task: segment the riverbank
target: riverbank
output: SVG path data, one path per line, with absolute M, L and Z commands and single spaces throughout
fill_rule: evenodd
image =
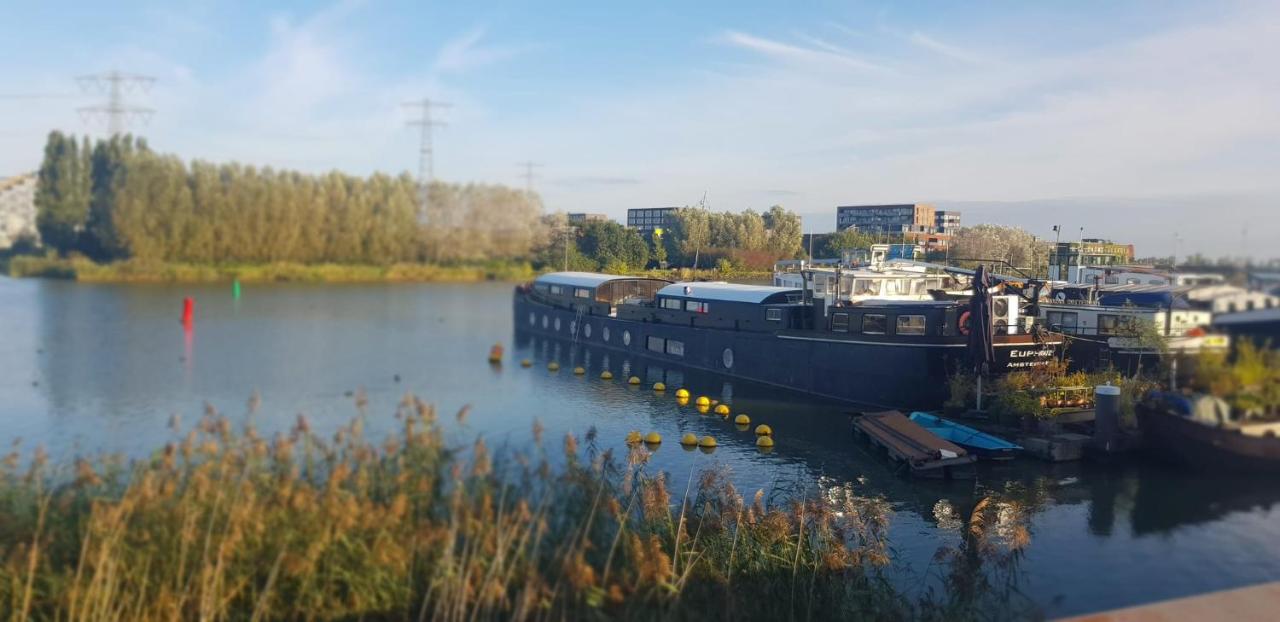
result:
M 399 282 L 448 282 L 521 281 L 533 278 L 538 273 L 527 262 L 494 262 L 477 265 L 443 265 L 416 263 L 397 263 L 386 265 L 339 264 L 333 263 L 309 264 L 282 262 L 263 264 L 226 264 L 216 265 L 137 261 L 131 260 L 102 264 L 81 258 L 55 258 L 36 256 L 17 256 L 8 260 L 7 273 L 13 277 L 52 278 L 99 283 L 196 283 L 240 281 L 246 283 L 294 282 L 335 283 Z
M 112 458 L 61 463 L 10 452 L 0 466 L 0 601 L 14 620 L 110 617 L 136 619 L 688 619 L 965 619 L 992 612 L 981 563 L 1004 555 L 988 532 L 1009 513 L 986 499 L 973 510 L 964 549 L 939 556 L 963 585 L 954 593 L 909 599 L 881 577 L 880 569 L 890 562 L 887 502 L 841 487 L 807 499 L 742 498 L 717 466 L 689 476 L 689 486 L 646 471 L 650 450 L 637 444 L 622 460 L 599 450 L 592 434 L 546 447 L 535 422 L 535 446 L 515 455 L 492 453 L 481 439 L 464 448 L 446 438 L 432 407 L 407 395 L 395 413 L 401 432 L 377 443 L 364 437 L 364 413 L 331 437 L 320 437 L 301 415 L 289 434 L 267 441 L 248 426 L 242 433 L 211 409 L 189 430 L 173 422 L 173 441 L 136 464 Z
M 260 264 L 195 264 L 130 260 L 107 263 L 99 263 L 83 258 L 64 258 L 30 255 L 19 255 L 0 262 L 0 272 L 16 278 L 52 278 L 94 283 L 203 283 L 240 281 L 245 283 L 296 282 L 327 283 L 435 282 L 461 283 L 489 281 L 528 281 L 541 272 L 527 262 L 503 261 L 475 264 L 448 265 L 404 262 L 385 265 L 344 264 L 334 263 L 306 264 L 287 262 Z M 746 282 L 770 282 L 772 273 L 765 271 L 741 271 L 725 272 L 713 269 L 694 270 L 682 268 L 673 270 L 648 270 L 631 272 L 630 275 L 686 281 L 731 279 Z

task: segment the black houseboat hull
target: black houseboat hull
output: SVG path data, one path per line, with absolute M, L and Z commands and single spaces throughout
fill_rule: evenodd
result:
M 676 365 L 721 374 L 874 408 L 936 409 L 948 398 L 948 377 L 965 365 L 966 351 L 963 343 L 928 344 L 878 343 L 846 338 L 826 337 L 816 331 L 790 330 L 764 332 L 696 327 L 669 323 L 621 319 L 611 316 L 587 314 L 543 303 L 517 290 L 514 299 L 515 328 L 519 335 L 558 338 Z M 996 346 L 996 370 L 1015 369 L 1051 359 L 1059 343 L 1043 344 L 1026 335 Z M 682 344 L 677 354 L 659 345 L 671 341 Z
M 1146 448 L 1178 462 L 1213 471 L 1226 471 L 1245 474 L 1280 474 L 1280 438 L 1247 435 L 1235 429 L 1209 426 L 1187 418 L 1148 407 L 1139 407 L 1137 413 Z

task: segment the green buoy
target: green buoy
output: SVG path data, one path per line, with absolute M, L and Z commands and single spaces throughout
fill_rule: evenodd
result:
M 241 296 L 241 286 L 239 280 L 236 278 L 233 282 L 233 298 L 238 300 Z

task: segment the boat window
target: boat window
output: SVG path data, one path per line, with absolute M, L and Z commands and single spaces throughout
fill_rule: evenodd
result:
M 856 279 L 854 283 L 854 295 L 879 295 L 880 291 L 880 281 L 873 279 Z
M 563 287 L 559 285 L 550 285 L 550 293 L 558 295 L 563 293 Z
M 1049 311 L 1046 318 L 1051 330 L 1067 333 L 1072 333 L 1076 332 L 1078 321 L 1078 312 Z
M 1159 279 L 1150 279 L 1148 284 L 1155 285 L 1162 285 L 1164 284 L 1163 280 Z
M 1136 285 L 1140 284 L 1140 280 L 1136 278 L 1127 278 L 1126 280 L 1126 284 L 1129 285 Z
M 1104 284 L 1119 284 L 1119 277 L 1115 276 L 1107 276 L 1104 280 Z
M 670 340 L 666 340 L 666 352 L 669 354 L 682 357 L 684 353 L 684 345 L 682 341 Z
M 901 287 L 902 283 L 900 279 L 884 279 L 880 294 L 887 296 L 899 295 L 900 294 L 905 293 Z
M 646 342 L 646 346 L 648 350 L 656 352 L 665 352 L 665 341 L 662 337 L 648 336 Z
M 662 308 L 668 309 L 679 310 L 682 308 L 682 302 L 680 299 L 670 298 L 661 298 L 661 304 Z
M 1132 332 L 1134 317 L 1126 316 L 1103 314 L 1098 314 L 1098 335 L 1120 335 Z
M 776 308 L 766 309 L 766 320 L 771 321 L 782 321 L 782 310 Z
M 687 311 L 701 313 L 708 313 L 709 306 L 707 302 L 691 301 L 686 301 L 685 308 Z
M 833 315 L 831 323 L 831 330 L 834 332 L 848 332 L 849 326 L 849 315 L 846 313 L 837 313 Z
M 591 296 L 590 290 L 585 288 L 576 288 L 574 293 L 575 297 L 582 298 L 590 298 Z
M 911 294 L 916 295 L 922 295 L 926 293 L 927 288 L 927 284 L 925 280 L 919 279 L 911 282 Z
M 896 319 L 896 334 L 901 335 L 922 335 L 926 334 L 926 317 L 923 315 L 899 315 Z
M 544 293 L 549 291 L 549 286 L 544 283 L 539 283 L 534 285 L 535 289 Z
M 887 316 L 880 314 L 864 314 L 862 320 L 862 332 L 868 334 L 885 334 L 887 330 Z

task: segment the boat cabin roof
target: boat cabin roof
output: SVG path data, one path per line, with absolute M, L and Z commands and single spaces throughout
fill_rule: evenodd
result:
M 557 272 L 540 275 L 534 280 L 535 284 L 545 284 L 594 289 L 606 283 L 618 281 L 658 281 L 666 283 L 671 283 L 665 280 L 641 277 L 632 277 L 584 272 L 574 272 Z
M 787 303 L 789 297 L 800 297 L 802 290 L 795 288 L 727 283 L 723 282 L 684 282 L 668 285 L 657 292 L 658 296 L 707 300 L 753 303 Z

